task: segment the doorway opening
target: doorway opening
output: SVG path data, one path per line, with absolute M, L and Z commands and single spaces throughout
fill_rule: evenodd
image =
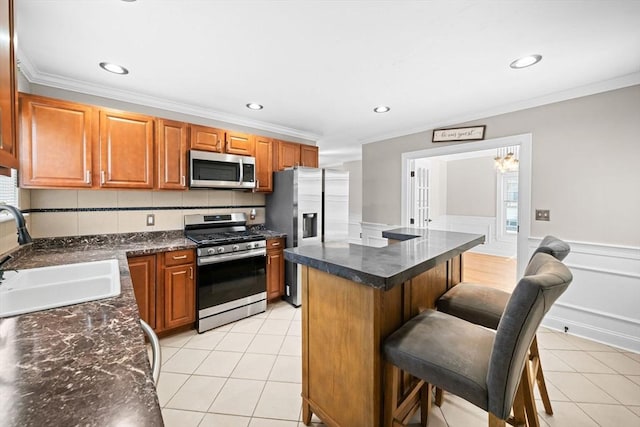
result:
M 496 256 L 512 261 L 514 277 L 508 280 L 512 285 L 523 272 L 528 258 L 528 242 L 530 226 L 531 164 L 532 134 L 524 134 L 469 143 L 451 145 L 402 154 L 402 225 L 471 233 L 485 235 L 486 243 L 469 252 L 479 255 Z M 515 151 L 518 161 L 517 170 L 507 168 L 497 169 L 495 158 L 501 154 Z M 490 269 L 488 259 L 481 259 L 478 264 Z

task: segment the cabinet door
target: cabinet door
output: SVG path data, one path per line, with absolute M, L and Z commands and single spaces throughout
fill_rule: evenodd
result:
M 223 143 L 225 135 L 225 131 L 220 129 L 190 124 L 190 142 L 189 147 L 192 149 L 215 152 L 222 152 L 223 148 Z
M 134 188 L 149 189 L 153 188 L 153 145 L 154 141 L 153 128 L 153 117 L 118 111 L 100 110 L 100 132 L 99 136 L 100 152 L 100 187 L 107 188 Z
M 300 144 L 300 162 L 301 166 L 311 167 L 318 168 L 318 146 L 312 146 L 304 144 Z
M 138 305 L 140 317 L 153 328 L 156 328 L 156 255 L 149 255 L 147 256 L 133 257 L 128 260 L 129 268 L 135 296 Z
M 283 250 L 285 241 L 282 237 L 277 239 L 271 239 L 267 240 L 267 299 L 272 300 L 276 299 L 284 295 L 284 257 Z
M 194 264 L 187 264 L 170 267 L 165 267 L 164 272 L 164 329 L 170 329 L 195 322 L 195 299 Z
M 157 185 L 159 189 L 169 189 L 182 190 L 186 188 L 186 157 L 188 125 L 185 123 L 159 119 L 157 121 L 157 168 L 158 172 L 157 181 Z
M 231 154 L 253 156 L 255 151 L 255 143 L 254 136 L 247 134 L 235 132 L 226 132 L 226 139 L 225 152 Z
M 286 169 L 284 168 L 292 167 L 300 165 L 300 144 L 283 141 L 277 141 L 277 166 L 274 170 L 279 171 Z
M 21 94 L 20 101 L 21 140 L 20 161 L 20 175 L 21 185 L 25 187 L 60 187 L 87 188 L 92 186 L 91 166 L 92 152 L 92 131 L 94 111 L 90 106 L 80 104 Z
M 16 144 L 16 131 L 15 126 L 16 120 L 16 86 L 14 40 L 13 13 L 13 1 L 9 0 L 0 0 L 0 166 L 5 167 L 18 168 Z
M 256 174 L 257 182 L 256 191 L 261 192 L 269 192 L 273 191 L 273 146 L 272 139 L 258 136 L 255 142 Z

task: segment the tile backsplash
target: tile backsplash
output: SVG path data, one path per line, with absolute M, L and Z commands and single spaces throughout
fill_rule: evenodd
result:
M 265 223 L 265 194 L 238 191 L 222 190 L 156 191 L 77 190 L 30 190 L 30 209 L 31 207 L 29 230 L 33 238 L 99 234 L 177 230 L 183 228 L 183 215 L 194 214 L 228 212 L 244 212 L 249 213 L 252 208 L 256 208 L 257 218 L 249 222 L 254 224 Z M 155 214 L 155 226 L 146 226 L 147 214 Z

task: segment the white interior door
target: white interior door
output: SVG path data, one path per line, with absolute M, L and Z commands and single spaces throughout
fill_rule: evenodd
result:
M 430 201 L 431 193 L 430 189 L 431 183 L 430 170 L 427 163 L 423 162 L 419 164 L 412 162 L 411 179 L 411 190 L 412 198 L 410 213 L 409 224 L 418 227 L 427 227 L 431 220 L 430 215 Z

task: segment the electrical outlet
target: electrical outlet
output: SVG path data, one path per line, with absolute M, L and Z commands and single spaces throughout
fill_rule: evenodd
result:
M 535 220 L 540 221 L 550 221 L 550 211 L 548 210 L 544 210 L 536 209 L 535 212 Z
M 155 215 L 153 214 L 148 214 L 146 218 L 146 225 L 149 226 L 154 226 L 155 224 Z
M 569 328 L 568 326 L 564 326 L 564 332 L 567 333 L 569 332 Z

